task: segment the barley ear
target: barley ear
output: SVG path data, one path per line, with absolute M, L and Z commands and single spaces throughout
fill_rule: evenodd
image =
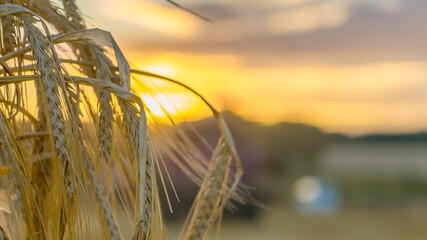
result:
M 62 239 L 65 233 L 66 225 L 69 220 L 71 212 L 70 210 L 74 204 L 74 197 L 75 193 L 74 186 L 74 182 L 69 151 L 67 144 L 67 140 L 65 124 L 65 119 L 62 104 L 60 98 L 60 94 L 59 86 L 64 86 L 63 78 L 60 72 L 60 68 L 54 58 L 53 50 L 49 49 L 44 43 L 46 40 L 40 30 L 35 27 L 30 19 L 22 17 L 25 32 L 31 45 L 32 51 L 35 58 L 38 71 L 40 75 L 39 82 L 39 88 L 43 101 L 44 109 L 46 109 L 47 121 L 52 130 L 51 144 L 53 144 L 53 149 L 61 167 L 64 178 L 65 191 L 67 196 L 63 201 L 61 209 L 59 213 L 60 218 L 59 229 L 59 238 Z M 61 92 L 66 93 L 65 90 Z
M 112 133 L 113 117 L 112 100 L 111 95 L 108 91 L 104 90 L 95 90 L 98 98 L 99 115 L 98 122 L 98 141 L 100 146 L 101 154 L 105 161 L 109 162 L 111 151 L 113 134 Z M 103 49 L 95 45 L 91 44 L 91 47 L 95 61 L 95 65 L 96 77 L 105 81 L 111 82 L 112 75 L 110 71 L 109 66 L 110 62 L 103 52 Z
M 232 158 L 230 154 L 229 147 L 226 143 L 224 138 L 221 138 L 213 155 L 212 164 L 209 168 L 201 186 L 198 194 L 194 202 L 185 235 L 185 240 L 197 240 L 202 239 L 220 214 L 223 209 L 220 202 L 224 201 L 225 197 L 228 192 L 227 179 L 228 181 L 229 169 Z

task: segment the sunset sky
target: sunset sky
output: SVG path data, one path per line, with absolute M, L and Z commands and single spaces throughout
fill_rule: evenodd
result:
M 91 25 L 111 31 L 130 62 L 142 69 L 153 71 L 182 81 L 196 89 L 220 109 L 229 109 L 249 120 L 270 124 L 282 121 L 301 122 L 315 125 L 329 132 L 341 132 L 350 134 L 407 132 L 427 130 L 427 31 L 424 24 L 427 20 L 427 0 L 400 1 L 396 0 L 255 0 L 240 1 L 230 0 L 175 0 L 179 3 L 213 20 L 213 24 L 199 19 L 161 0 L 87 0 L 78 2 Z M 170 89 L 170 97 L 181 109 L 183 113 L 201 117 L 200 103 L 193 104 L 185 95 Z

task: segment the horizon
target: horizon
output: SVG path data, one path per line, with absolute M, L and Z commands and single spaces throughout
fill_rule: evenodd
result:
M 225 121 L 230 124 L 228 117 L 231 115 L 240 119 L 243 121 L 253 124 L 258 124 L 266 128 L 282 124 L 291 124 L 298 125 L 315 128 L 319 130 L 323 133 L 327 135 L 337 135 L 352 139 L 355 139 L 367 137 L 378 137 L 376 136 L 383 137 L 405 137 L 405 136 L 409 137 L 417 135 L 427 135 L 427 130 L 423 130 L 410 132 L 374 132 L 359 134 L 350 134 L 343 132 L 330 132 L 323 129 L 318 126 L 302 122 L 297 122 L 283 121 L 271 123 L 266 124 L 261 122 L 253 121 L 244 117 L 233 112 L 228 110 L 221 111 L 221 113 L 225 117 Z M 214 120 L 212 116 L 207 116 L 200 119 L 196 119 L 189 121 L 185 121 L 190 124 L 200 122 Z

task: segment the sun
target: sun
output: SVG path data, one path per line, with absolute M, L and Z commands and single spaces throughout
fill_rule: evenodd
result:
M 176 106 L 174 104 L 180 105 L 183 106 L 177 100 L 177 99 L 172 100 L 172 99 L 164 94 L 159 93 L 157 94 L 151 95 L 143 94 L 139 96 L 141 97 L 143 102 L 147 108 L 149 113 L 157 117 L 166 117 L 167 115 L 172 116 L 174 116 L 178 114 L 178 110 Z
M 203 111 L 203 105 L 194 97 L 190 95 L 185 93 L 173 92 L 160 92 L 158 93 L 153 93 L 149 94 L 145 93 L 141 93 L 139 94 L 146 108 L 147 114 L 149 119 L 155 118 L 157 119 L 164 120 L 172 118 L 174 122 L 177 122 L 201 118 L 203 116 L 198 116 L 199 112 Z

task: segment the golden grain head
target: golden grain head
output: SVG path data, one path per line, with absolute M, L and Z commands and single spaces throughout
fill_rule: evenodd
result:
M 248 195 L 239 183 L 242 171 L 230 132 L 218 111 L 200 94 L 181 82 L 149 72 L 131 68 L 116 42 L 110 33 L 99 29 L 87 29 L 83 18 L 74 0 L 63 0 L 61 8 L 56 1 L 42 0 L 25 1 L 17 0 L 2 0 L 0 7 L 1 34 L 0 83 L 0 239 L 79 239 L 98 238 L 102 235 L 104 239 L 166 239 L 167 235 L 163 221 L 157 180 L 159 180 L 169 202 L 169 197 L 165 179 L 173 185 L 163 159 L 171 160 L 201 188 L 188 215 L 182 237 L 186 239 L 202 239 L 220 217 L 230 198 L 244 203 Z M 149 131 L 160 122 L 154 117 L 146 118 L 146 104 L 131 90 L 131 79 L 138 86 L 148 86 L 145 82 L 152 78 L 165 81 L 179 86 L 200 98 L 212 112 L 222 136 L 211 158 L 206 157 L 188 136 L 175 125 L 176 130 Z M 128 225 L 134 225 L 134 231 L 130 234 L 121 230 Z M 147 94 L 155 94 L 154 90 L 146 87 Z M 230 171 L 233 161 L 237 167 L 235 172 Z

